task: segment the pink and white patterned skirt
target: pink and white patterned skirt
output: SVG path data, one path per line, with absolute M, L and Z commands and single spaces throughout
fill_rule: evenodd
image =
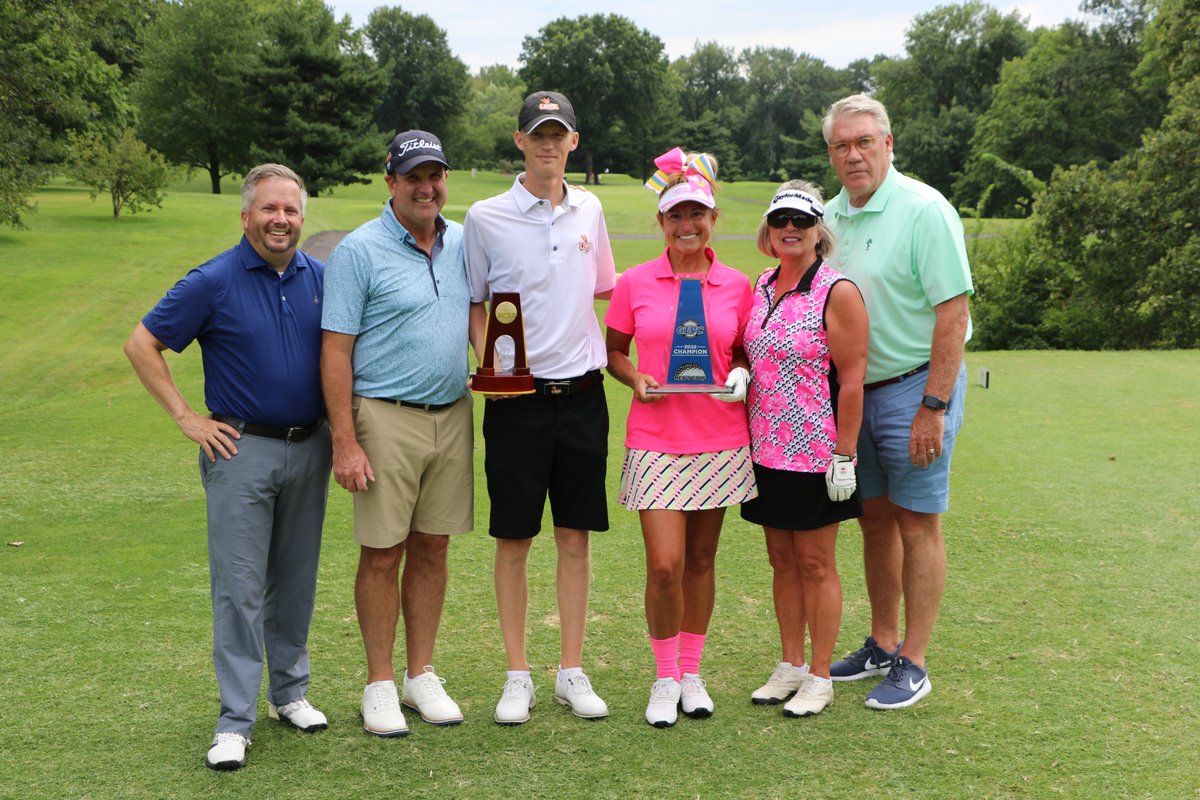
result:
M 710 509 L 734 505 L 758 496 L 749 446 L 736 449 L 696 454 L 669 454 L 637 449 L 627 449 L 622 472 L 618 501 L 629 510 L 661 509 L 686 511 Z

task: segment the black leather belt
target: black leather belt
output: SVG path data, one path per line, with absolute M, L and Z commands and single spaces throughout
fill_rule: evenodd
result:
M 277 427 L 248 422 L 239 418 L 213 413 L 211 418 L 216 421 L 226 423 L 238 429 L 240 433 L 294 442 L 303 441 L 321 428 L 324 418 L 319 419 L 307 426 L 295 427 Z
M 872 390 L 903 381 L 904 380 L 927 370 L 930 365 L 928 361 L 909 371 L 898 376 L 864 385 L 864 390 Z
M 580 393 L 593 389 L 601 385 L 603 377 L 599 370 L 595 370 L 576 378 L 557 380 L 551 380 L 535 378 L 534 383 L 535 394 L 556 397 Z
M 400 400 L 387 398 L 377 398 L 388 402 L 396 404 L 402 407 L 416 409 L 431 413 L 445 410 L 455 405 L 457 401 L 439 404 L 435 403 L 416 403 L 404 400 Z

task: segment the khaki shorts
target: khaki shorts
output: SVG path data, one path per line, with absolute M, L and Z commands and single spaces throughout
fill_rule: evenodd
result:
M 473 442 L 472 401 L 466 396 L 447 409 L 435 412 L 404 407 L 388 401 L 354 396 L 352 403 L 357 437 L 376 476 L 366 492 L 354 492 L 355 540 L 362 546 L 385 549 L 404 542 L 411 531 L 445 536 L 470 531 L 473 526 Z

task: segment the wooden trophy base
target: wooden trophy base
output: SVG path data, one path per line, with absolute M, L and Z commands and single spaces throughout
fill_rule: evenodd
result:
M 471 384 L 472 392 L 488 396 L 513 395 L 524 395 L 533 394 L 535 390 L 533 377 L 527 369 L 518 369 L 511 373 L 498 372 L 493 368 L 480 367 L 473 376 Z

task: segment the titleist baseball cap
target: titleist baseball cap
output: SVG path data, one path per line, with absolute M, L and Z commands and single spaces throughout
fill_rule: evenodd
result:
M 432 161 L 439 163 L 450 170 L 450 166 L 446 160 L 441 142 L 437 136 L 429 132 L 418 130 L 410 130 L 399 134 L 394 138 L 388 149 L 385 170 L 388 174 L 406 174 L 418 165 Z

